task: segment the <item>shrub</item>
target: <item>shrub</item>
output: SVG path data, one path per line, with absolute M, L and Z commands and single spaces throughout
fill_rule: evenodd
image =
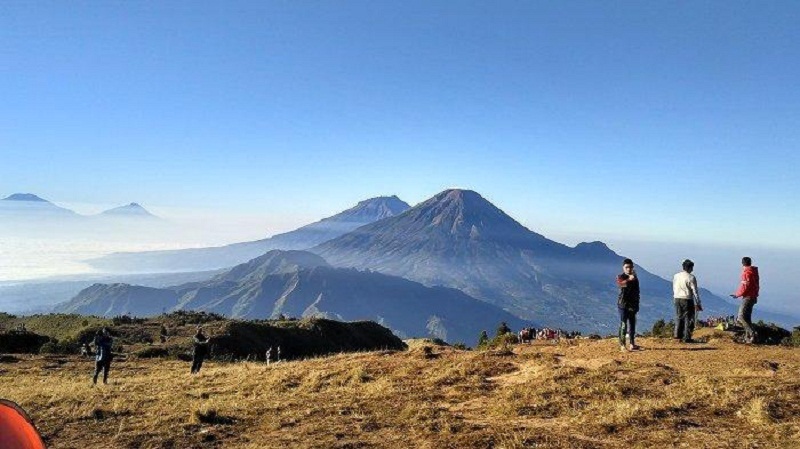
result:
M 792 334 L 784 338 L 781 343 L 787 346 L 800 347 L 800 326 L 798 326 L 793 328 Z
M 39 354 L 76 354 L 79 350 L 79 346 L 75 340 L 67 340 L 61 341 L 53 339 L 42 345 L 39 349 Z
M 143 358 L 159 358 L 168 357 L 170 354 L 167 348 L 156 346 L 151 346 L 138 351 L 134 354 L 138 357 Z
M 674 334 L 675 325 L 674 321 L 665 322 L 663 319 L 658 319 L 653 325 L 651 332 L 650 332 L 653 337 L 668 338 L 673 336 Z
M 29 332 L 13 332 L 0 333 L 0 353 L 23 353 L 34 354 L 40 352 L 41 347 L 50 340 L 48 337 Z

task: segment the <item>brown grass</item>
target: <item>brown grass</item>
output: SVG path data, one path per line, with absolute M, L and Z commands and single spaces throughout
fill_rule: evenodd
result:
M 154 359 L 114 361 L 109 386 L 91 386 L 92 361 L 86 359 L 20 356 L 0 364 L 0 396 L 17 402 L 27 410 L 52 448 L 185 448 L 202 447 L 247 448 L 559 448 L 684 447 L 699 448 L 734 447 L 783 448 L 800 447 L 800 349 L 742 346 L 718 335 L 707 344 L 684 346 L 668 340 L 642 339 L 643 352 L 621 354 L 614 340 L 584 341 L 570 345 L 517 345 L 512 353 L 462 351 L 434 345 L 412 345 L 410 351 L 349 354 L 279 364 L 207 362 L 199 376 L 189 376 L 189 363 Z

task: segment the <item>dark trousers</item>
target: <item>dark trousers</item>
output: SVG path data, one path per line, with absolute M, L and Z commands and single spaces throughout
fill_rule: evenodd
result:
M 685 341 L 691 341 L 693 329 L 694 329 L 695 303 L 693 299 L 675 298 L 676 319 L 674 337 Z
M 202 366 L 205 357 L 205 353 L 195 353 L 193 357 L 193 361 L 191 369 L 191 373 L 194 374 L 199 372 Z
M 739 310 L 737 319 L 744 328 L 745 330 L 745 340 L 751 343 L 755 341 L 756 337 L 756 333 L 752 325 L 752 314 L 753 308 L 756 303 L 757 299 L 753 298 L 743 297 Z
M 93 383 L 96 384 L 98 379 L 98 377 L 101 371 L 103 372 L 103 383 L 106 384 L 107 382 L 109 371 L 110 369 L 111 359 L 105 359 L 103 360 L 97 360 L 96 363 L 95 372 L 93 378 Z
M 626 334 L 628 334 L 630 345 L 635 345 L 636 323 L 636 311 L 618 307 L 619 317 L 620 315 L 619 337 L 620 345 L 624 347 L 626 343 L 625 338 Z

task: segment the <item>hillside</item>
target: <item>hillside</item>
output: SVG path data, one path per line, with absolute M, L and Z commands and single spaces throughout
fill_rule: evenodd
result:
M 464 448 L 520 449 L 529 447 L 604 449 L 636 447 L 732 447 L 795 448 L 800 437 L 800 350 L 783 347 L 744 346 L 733 343 L 728 335 L 701 331 L 710 342 L 691 346 L 679 345 L 668 339 L 641 339 L 644 352 L 620 353 L 614 340 L 579 340 L 572 344 L 515 345 L 512 351 L 463 351 L 437 346 L 406 351 L 347 354 L 279 364 L 208 362 L 199 376 L 190 376 L 188 362 L 125 359 L 113 363 L 109 386 L 90 387 L 91 361 L 74 358 L 20 358 L 0 363 L 0 396 L 17 402 L 29 412 L 52 449 L 96 447 L 135 448 Z
M 310 252 L 273 250 L 259 257 L 223 272 L 204 282 L 195 282 L 168 288 L 156 289 L 124 284 L 94 285 L 84 290 L 58 309 L 62 312 L 110 316 L 128 314 L 139 316 L 152 316 L 167 310 L 199 310 L 242 319 L 258 319 L 275 318 L 281 315 L 299 317 L 317 316 L 347 321 L 370 320 L 390 328 L 401 337 L 435 337 L 454 343 L 476 344 L 480 331 L 493 328 L 503 321 L 517 329 L 531 324 L 497 307 L 477 300 L 456 289 L 429 287 L 403 278 L 372 272 L 330 267 L 322 258 Z

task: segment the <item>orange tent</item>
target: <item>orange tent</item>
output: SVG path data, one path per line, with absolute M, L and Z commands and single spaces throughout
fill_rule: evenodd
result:
M 5 449 L 46 449 L 41 437 L 30 419 L 24 411 L 12 401 L 0 400 L 0 448 Z

